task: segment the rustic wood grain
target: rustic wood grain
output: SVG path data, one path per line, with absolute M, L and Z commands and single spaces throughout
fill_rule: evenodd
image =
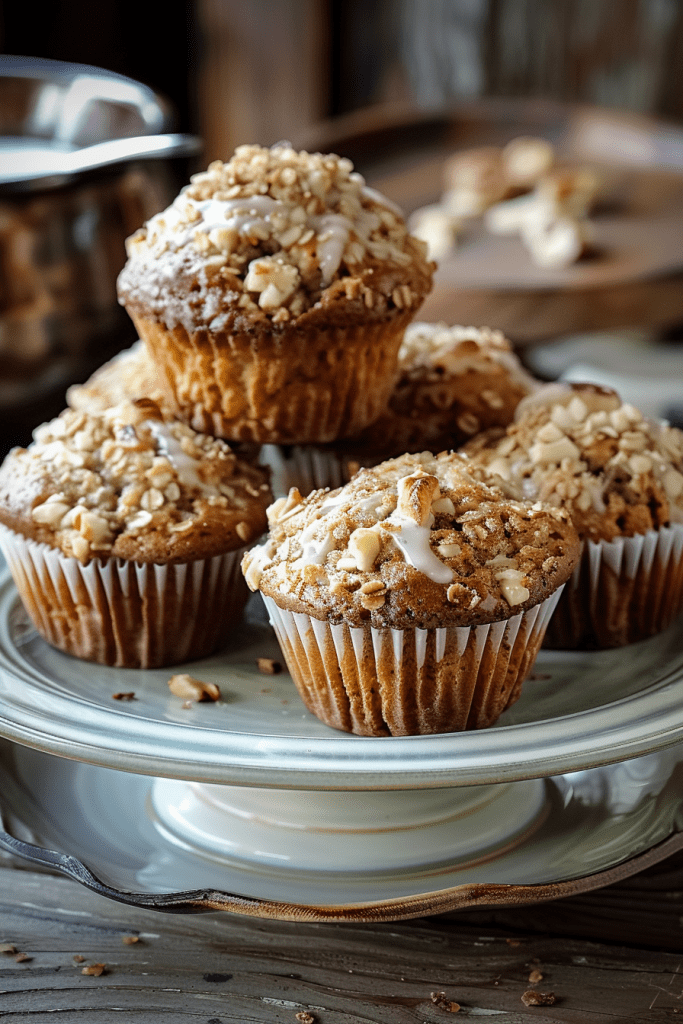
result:
M 437 1024 L 451 1018 L 431 998 L 431 992 L 445 992 L 447 1000 L 460 1003 L 462 1016 L 494 1016 L 503 1024 L 526 1021 L 601 1024 L 674 1020 L 683 1008 L 683 979 L 681 955 L 638 945 L 639 932 L 627 926 L 636 893 L 651 927 L 658 920 L 663 941 L 681 928 L 677 919 L 683 908 L 683 863 L 675 862 L 599 893 L 564 901 L 533 911 L 500 911 L 484 922 L 472 914 L 421 919 L 404 924 L 352 925 L 295 924 L 222 915 L 175 916 L 132 910 L 97 897 L 66 879 L 0 868 L 0 939 L 32 958 L 18 963 L 12 953 L 0 953 L 0 1016 L 13 1022 L 59 1020 L 100 1024 L 130 1019 L 143 1024 L 196 1021 L 205 1024 L 246 1024 L 250 1022 L 297 1022 L 296 1014 L 308 1012 L 317 1024 L 372 1022 L 379 1024 Z M 598 921 L 611 942 L 564 937 L 563 922 L 573 913 L 599 933 Z M 527 988 L 556 993 L 555 1005 L 527 1008 L 520 999 Z M 82 967 L 98 963 L 107 965 L 101 977 L 82 975 Z M 541 971 L 542 979 L 532 985 L 528 980 L 531 970 Z M 128 945 L 122 940 L 133 934 L 140 940 Z M 542 922 L 549 933 L 538 934 Z M 608 923 L 616 910 L 617 924 Z
M 324 7 L 315 0 L 256 0 L 248 4 L 240 0 L 197 0 L 195 7 L 203 44 L 197 74 L 197 115 L 204 144 L 204 158 L 207 163 L 215 159 L 227 160 L 238 145 L 248 143 L 271 144 L 286 138 L 323 115 L 327 109 L 327 24 Z

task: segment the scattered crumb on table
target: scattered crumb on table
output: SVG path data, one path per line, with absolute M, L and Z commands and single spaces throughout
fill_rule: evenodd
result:
M 546 993 L 537 991 L 532 989 L 528 989 L 521 995 L 521 1001 L 527 1006 L 549 1006 L 555 1004 L 556 1000 L 555 994 L 551 992 Z
M 458 1012 L 461 1008 L 460 1004 L 455 1001 L 448 999 L 444 991 L 435 991 L 430 994 L 431 1002 L 436 1006 L 444 1011 L 454 1013 Z
M 105 973 L 107 969 L 105 963 L 96 963 L 82 968 L 81 972 L 83 975 L 99 977 Z

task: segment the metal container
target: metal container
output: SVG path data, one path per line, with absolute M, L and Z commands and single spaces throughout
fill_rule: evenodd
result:
M 125 239 L 152 215 L 169 204 L 187 174 L 187 160 L 201 148 L 197 138 L 170 132 L 172 117 L 168 105 L 149 88 L 129 78 L 84 65 L 0 55 L 0 451 L 27 441 L 32 427 L 62 408 L 66 385 L 81 379 L 136 336 L 116 297 L 116 279 L 125 261 Z

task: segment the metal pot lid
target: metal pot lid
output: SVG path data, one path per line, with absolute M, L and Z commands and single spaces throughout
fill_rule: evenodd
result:
M 190 155 L 199 151 L 201 144 L 198 137 L 170 132 L 172 117 L 167 103 L 150 88 L 132 79 L 89 66 L 32 58 L 0 55 L 0 190 L 7 192 L 61 187 L 80 174 L 129 161 Z

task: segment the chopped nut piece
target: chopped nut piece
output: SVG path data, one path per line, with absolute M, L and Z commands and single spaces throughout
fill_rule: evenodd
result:
M 131 701 L 136 699 L 134 691 L 129 691 L 127 692 L 117 692 L 112 695 L 112 699 L 116 700 L 125 701 Z
M 555 994 L 551 992 L 547 993 L 539 992 L 532 989 L 528 989 L 521 995 L 521 1001 L 527 1006 L 549 1006 L 555 1004 L 556 1000 Z
M 249 525 L 243 521 L 238 523 L 236 527 L 236 531 L 241 540 L 248 542 L 252 534 Z
M 357 568 L 361 571 L 370 571 L 380 550 L 380 541 L 377 533 L 370 529 L 358 528 L 350 536 L 348 545 L 350 554 L 354 558 Z
M 540 982 L 544 977 L 541 971 L 537 969 L 533 969 L 529 974 L 528 981 L 533 984 Z
M 86 958 L 79 954 L 75 954 L 72 958 L 75 963 L 80 963 L 84 962 Z
M 132 934 L 122 936 L 122 943 L 126 945 L 131 945 L 136 944 L 140 942 L 139 936 Z
M 461 1008 L 460 1004 L 447 998 L 445 992 L 441 991 L 435 991 L 430 994 L 431 1002 L 444 1011 L 454 1013 L 458 1012 Z
M 261 657 L 256 659 L 258 670 L 264 674 L 274 675 L 282 672 L 282 666 L 280 662 L 270 658 Z
M 9 954 L 14 954 L 17 952 L 16 948 L 13 944 L 9 943 L 0 943 L 0 953 Z
M 82 975 L 94 976 L 98 977 L 106 973 L 106 965 L 103 963 L 97 963 L 82 968 L 81 971 Z
M 398 480 L 397 486 L 398 500 L 398 511 L 401 516 L 412 519 L 420 526 L 427 524 L 431 511 L 432 502 L 440 497 L 438 478 L 422 472 L 417 472 Z
M 316 1018 L 312 1014 L 307 1011 L 301 1011 L 295 1014 L 295 1018 L 302 1024 L 315 1024 Z
M 20 951 L 14 958 L 16 963 L 26 962 L 31 961 L 33 958 L 26 953 Z
M 220 689 L 216 684 L 203 682 L 186 673 L 173 675 L 168 681 L 170 692 L 186 701 L 216 701 L 220 699 Z

